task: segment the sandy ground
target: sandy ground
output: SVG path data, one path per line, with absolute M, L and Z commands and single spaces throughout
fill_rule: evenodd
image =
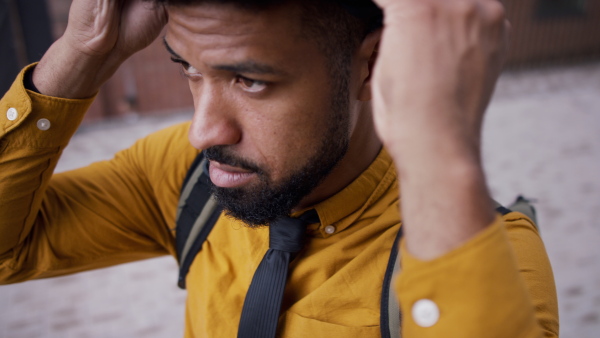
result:
M 485 164 L 493 194 L 501 203 L 508 203 L 519 193 L 536 200 L 542 233 L 555 273 L 559 299 L 561 322 L 561 338 L 594 338 L 600 330 L 600 139 L 600 62 L 577 66 L 508 73 L 501 78 L 486 121 L 484 143 Z M 176 287 L 176 264 L 172 257 L 164 257 L 71 276 L 0 287 L 0 337 L 12 338 L 41 337 L 65 338 L 72 337 L 182 337 L 183 328 L 185 293 Z M 66 150 L 57 170 L 62 171 L 82 166 L 94 161 L 110 158 L 117 150 L 127 147 L 143 135 L 189 118 L 190 113 L 181 113 L 165 118 L 148 117 L 109 122 L 81 129 Z

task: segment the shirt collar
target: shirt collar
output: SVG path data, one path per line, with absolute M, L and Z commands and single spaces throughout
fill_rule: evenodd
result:
M 377 202 L 380 198 L 391 186 L 396 184 L 397 176 L 393 162 L 386 150 L 382 148 L 378 155 L 365 171 L 350 184 L 333 196 L 326 200 L 321 202 L 314 206 L 319 216 L 320 224 L 314 224 L 309 226 L 308 231 L 309 235 L 316 237 L 327 237 L 332 236 L 350 226 L 360 217 L 367 208 Z M 331 233 L 327 232 L 332 229 L 335 230 Z M 326 228 L 331 225 L 335 228 Z

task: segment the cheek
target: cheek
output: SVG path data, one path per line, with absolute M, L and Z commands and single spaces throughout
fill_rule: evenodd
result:
M 288 175 L 290 171 L 306 164 L 307 160 L 316 152 L 327 129 L 325 115 L 329 112 L 314 103 L 307 105 L 281 104 L 273 104 L 247 115 L 252 117 L 247 119 L 245 135 L 246 139 L 258 152 L 259 162 L 264 164 L 269 168 L 273 180 L 277 180 Z

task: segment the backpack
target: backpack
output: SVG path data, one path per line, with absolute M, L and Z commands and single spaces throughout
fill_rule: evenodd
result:
M 179 266 L 178 286 L 182 289 L 186 288 L 185 280 L 191 264 L 223 211 L 211 194 L 211 186 L 208 171 L 208 162 L 201 152 L 194 161 L 189 169 L 183 184 L 178 206 L 176 224 L 176 249 Z M 380 306 L 380 324 L 381 336 L 385 338 L 400 337 L 401 316 L 399 304 L 392 288 L 392 277 L 400 271 L 400 265 L 398 261 L 398 244 L 402 234 L 402 227 L 400 227 L 391 250 L 383 282 Z M 508 209 L 496 203 L 496 211 L 503 215 L 510 213 L 512 208 L 525 214 L 535 222 L 535 210 L 528 200 L 519 195 L 516 201 Z

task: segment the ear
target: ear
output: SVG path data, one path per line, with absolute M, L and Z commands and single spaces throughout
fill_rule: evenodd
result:
M 371 92 L 371 83 L 373 68 L 377 58 L 379 45 L 381 37 L 382 29 L 379 29 L 368 34 L 362 42 L 358 52 L 359 75 L 360 85 L 358 92 L 357 99 L 360 101 L 370 101 L 372 97 Z

